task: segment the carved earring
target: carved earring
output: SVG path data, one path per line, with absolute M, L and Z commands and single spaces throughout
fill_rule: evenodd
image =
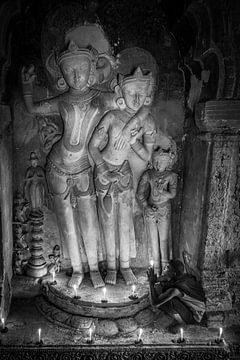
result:
M 88 85 L 89 86 L 93 86 L 91 85 L 95 84 L 96 80 L 96 76 L 94 75 L 90 75 L 87 83 Z
M 57 86 L 56 86 L 58 90 L 62 91 L 66 89 L 67 88 L 67 84 L 64 78 L 62 77 L 60 77 L 57 81 Z
M 150 105 L 152 101 L 151 97 L 149 96 L 147 96 L 144 102 L 144 105 Z
M 116 102 L 118 106 L 120 109 L 120 110 L 124 110 L 126 106 L 126 105 L 125 101 L 123 97 L 119 97 L 121 98 L 117 98 Z

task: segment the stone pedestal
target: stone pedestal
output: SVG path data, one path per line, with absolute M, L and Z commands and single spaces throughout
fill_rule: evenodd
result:
M 114 336 L 121 332 L 125 333 L 133 331 L 140 327 L 148 325 L 153 321 L 154 317 L 149 300 L 149 286 L 146 274 L 146 270 L 136 270 L 135 274 L 138 280 L 138 284 L 135 291 L 136 296 L 132 300 L 132 287 L 126 285 L 123 279 L 118 279 L 116 286 L 106 285 L 106 298 L 104 299 L 103 288 L 94 289 L 89 278 L 86 275 L 76 295 L 75 290 L 66 286 L 69 280 L 64 271 L 56 274 L 56 284 L 51 284 L 52 280 L 50 276 L 43 279 L 43 295 L 37 299 L 37 306 L 40 312 L 50 321 L 67 328 L 82 332 L 88 332 L 90 327 L 94 326 L 96 333 L 102 336 Z
M 30 252 L 31 256 L 27 264 L 26 271 L 27 275 L 32 277 L 39 278 L 45 276 L 47 273 L 47 264 L 43 256 L 43 231 L 42 229 L 43 225 L 44 217 L 43 213 L 37 212 L 31 212 L 29 217 L 31 222 L 32 229 L 31 234 L 32 235 Z

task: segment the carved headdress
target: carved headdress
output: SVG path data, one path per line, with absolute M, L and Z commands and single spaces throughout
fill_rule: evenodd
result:
M 177 159 L 177 146 L 175 141 L 171 138 L 169 138 L 170 142 L 170 145 L 168 149 L 164 149 L 160 147 L 159 147 L 153 151 L 152 158 L 153 159 L 158 159 L 161 163 L 161 158 L 162 160 L 164 158 L 168 160 L 168 169 L 171 169 L 174 164 L 176 163 Z
M 140 66 L 138 66 L 132 75 L 119 75 L 119 84 L 121 88 L 122 88 L 128 84 L 133 82 L 139 84 L 146 84 L 151 85 L 153 82 L 152 72 L 148 72 L 148 74 L 144 75 Z
M 84 56 L 88 58 L 95 68 L 96 63 L 98 59 L 98 54 L 97 50 L 92 47 L 84 48 L 79 48 L 77 44 L 73 41 L 71 40 L 68 45 L 68 49 L 60 53 L 57 57 L 57 61 L 60 66 L 61 62 L 67 59 L 78 56 L 80 57 Z

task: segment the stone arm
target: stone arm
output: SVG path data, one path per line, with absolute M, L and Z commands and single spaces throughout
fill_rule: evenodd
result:
M 112 116 L 110 113 L 107 113 L 102 119 L 98 125 L 95 129 L 90 140 L 89 145 L 89 152 L 97 167 L 101 165 L 104 162 L 100 148 L 101 145 L 108 136 L 108 131 L 109 129 Z
M 141 177 L 137 188 L 136 196 L 139 201 L 143 206 L 145 209 L 148 205 L 148 204 L 147 200 L 149 195 L 150 189 L 150 184 L 149 180 L 148 171 L 145 171 Z
M 130 139 L 130 144 L 133 151 L 144 161 L 149 161 L 151 157 L 155 141 L 156 131 L 154 122 L 152 117 L 149 114 L 149 116 L 145 121 L 144 125 L 135 135 L 134 132 L 131 141 Z
M 59 101 L 58 97 L 53 97 L 55 98 L 44 100 L 46 101 L 34 102 L 33 99 L 33 83 L 35 79 L 36 76 L 34 72 L 34 66 L 32 65 L 29 69 L 23 68 L 21 73 L 22 83 L 23 96 L 25 105 L 29 113 L 34 114 L 38 114 L 47 116 L 50 115 L 58 115 L 59 113 Z
M 170 199 L 172 199 L 176 196 L 177 188 L 177 176 L 176 174 L 172 172 L 171 175 L 168 185 L 168 190 L 163 189 L 162 191 L 162 195 L 163 195 L 166 201 Z

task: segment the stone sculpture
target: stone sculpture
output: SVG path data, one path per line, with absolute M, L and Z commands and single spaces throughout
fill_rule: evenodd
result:
M 126 76 L 120 76 L 116 89 L 118 109 L 110 111 L 103 117 L 94 132 L 89 144 L 89 151 L 95 163 L 95 183 L 98 196 L 99 214 L 100 222 L 102 226 L 106 249 L 107 265 L 107 274 L 104 282 L 114 285 L 116 283 L 117 267 L 117 244 L 119 241 L 119 249 L 120 271 L 126 283 L 131 284 L 136 282 L 136 278 L 130 267 L 130 251 L 131 245 L 135 240 L 132 214 L 133 200 L 133 183 L 132 172 L 128 161 L 130 156 L 134 152 L 141 158 L 146 161 L 150 160 L 155 138 L 155 126 L 152 118 L 149 113 L 149 109 L 143 108 L 145 104 L 149 105 L 150 94 L 149 93 L 152 89 L 152 78 L 151 73 L 144 75 L 140 67 L 135 70 L 134 75 Z M 139 116 L 138 120 L 135 119 Z
M 38 158 L 35 152 L 31 152 L 30 157 L 31 166 L 27 169 L 25 177 L 24 190 L 24 196 L 28 201 L 30 205 L 31 212 L 41 213 L 48 193 L 44 169 L 38 165 Z
M 87 144 L 91 134 L 103 112 L 103 99 L 100 95 L 100 91 L 91 89 L 96 81 L 96 65 L 99 58 L 97 51 L 92 48 L 80 48 L 71 40 L 66 51 L 60 53 L 58 57 L 58 63 L 63 77 L 68 87 L 67 91 L 50 99 L 34 104 L 32 97 L 32 86 L 35 76 L 33 66 L 28 69 L 23 68 L 22 78 L 24 98 L 28 111 L 46 116 L 53 115 L 61 115 L 64 125 L 64 129 L 62 137 L 58 142 L 54 144 L 48 156 L 46 170 L 49 189 L 53 196 L 53 202 L 54 208 L 63 237 L 67 247 L 73 270 L 68 286 L 80 285 L 84 277 L 82 260 L 79 247 L 76 217 L 80 227 L 89 266 L 91 279 L 94 287 L 104 286 L 98 267 L 98 250 L 99 230 L 92 173 L 92 168 L 89 161 L 87 149 Z M 72 204 L 77 204 L 77 216 L 75 216 Z
M 177 175 L 170 169 L 176 160 L 176 154 L 170 148 L 167 152 L 160 148 L 154 151 L 152 157 L 152 168 L 146 170 L 141 177 L 137 190 L 137 197 L 142 205 L 143 207 L 146 226 L 151 247 L 154 264 L 155 273 L 159 276 L 168 264 L 170 259 L 169 231 L 171 223 L 171 200 L 176 196 L 177 184 Z

